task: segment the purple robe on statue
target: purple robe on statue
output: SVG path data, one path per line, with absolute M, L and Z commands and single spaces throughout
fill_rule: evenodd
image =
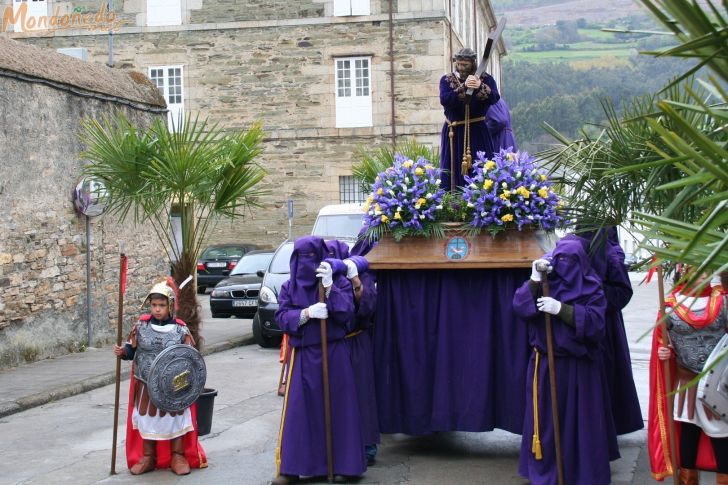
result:
M 461 122 L 465 120 L 465 105 L 464 100 L 465 86 L 453 72 L 442 77 L 440 81 L 440 101 L 443 107 L 446 121 L 442 129 L 440 152 L 440 167 L 443 171 L 441 187 L 449 192 L 451 188 L 450 175 L 451 168 L 454 172 L 455 186 L 463 186 L 465 182 L 461 170 L 461 166 L 464 150 L 465 125 Z M 492 156 L 494 149 L 484 118 L 488 107 L 499 100 L 499 95 L 495 80 L 489 74 L 483 74 L 481 87 L 473 93 L 469 103 L 469 116 L 470 120 L 480 119 L 469 124 L 469 144 L 473 161 L 477 160 L 477 151 L 484 151 L 487 158 Z M 452 128 L 454 133 L 453 144 L 451 149 L 449 134 L 451 129 L 449 123 L 460 122 L 460 124 Z M 491 90 L 491 94 L 487 95 L 484 88 L 486 84 Z M 453 163 L 451 167 L 451 152 L 452 151 Z
M 377 309 L 373 339 L 380 432 L 421 435 L 439 431 L 490 431 L 497 427 L 517 434 L 522 432 L 525 404 L 525 386 L 516 383 L 525 383 L 529 352 L 527 329 L 524 325 L 516 325 L 511 302 L 515 291 L 530 273 L 523 269 L 459 269 L 451 270 L 377 270 Z
M 608 399 L 601 357 L 601 343 L 605 334 L 605 314 L 607 303 L 599 279 L 590 267 L 587 255 L 580 241 L 564 239 L 558 242 L 551 255 L 553 270 L 548 277 L 550 296 L 566 305 L 573 306 L 574 326 L 570 326 L 556 316 L 551 316 L 553 336 L 557 397 L 560 427 L 560 438 L 565 484 L 585 484 L 596 485 L 610 483 L 610 465 L 611 451 L 616 445 Z M 532 351 L 525 383 L 527 399 L 518 472 L 534 485 L 557 484 L 557 471 L 555 451 L 544 313 L 538 310 L 529 280 L 518 289 L 513 298 L 513 307 L 519 318 L 526 322 Z M 537 435 L 540 441 L 542 458 L 537 460 L 532 447 Z
M 279 460 L 279 474 L 309 476 L 323 476 L 327 474 L 320 320 L 312 319 L 299 327 L 301 311 L 318 301 L 318 281 L 314 271 L 328 254 L 324 240 L 310 236 L 296 240 L 292 254 L 290 279 L 282 286 L 279 296 L 279 310 L 274 315 L 282 330 L 288 333 L 293 350 L 290 358 L 288 383 L 281 421 L 280 438 L 277 453 Z M 333 450 L 333 468 L 336 475 L 361 476 L 366 469 L 356 390 L 349 349 L 343 338 L 353 327 L 355 310 L 351 285 L 345 277 L 336 277 L 326 300 L 329 316 L 327 320 L 327 340 Z
M 486 125 L 490 134 L 494 151 L 499 151 L 502 149 L 508 149 L 514 152 L 517 151 L 517 145 L 513 134 L 509 109 L 504 99 L 500 98 L 497 102 L 489 107 L 486 116 Z
M 624 253 L 619 244 L 616 228 L 608 229 L 608 240 L 603 240 L 603 231 L 582 233 L 570 236 L 580 240 L 588 254 L 591 266 L 602 281 L 602 286 L 607 300 L 606 323 L 606 337 L 603 341 L 603 353 L 607 382 L 616 432 L 620 435 L 636 431 L 643 428 L 644 424 L 634 381 L 628 344 L 622 312 L 631 299 L 633 292 L 627 268 L 624 264 Z

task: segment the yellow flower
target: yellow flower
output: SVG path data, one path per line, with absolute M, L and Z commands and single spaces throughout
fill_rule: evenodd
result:
M 386 223 L 390 220 L 389 219 L 386 215 L 382 215 L 381 218 L 381 222 Z
M 513 214 L 506 214 L 500 218 L 504 222 L 509 222 L 513 221 Z
M 383 188 L 379 187 L 381 188 L 378 188 L 377 193 L 378 195 L 382 195 L 383 193 Z
M 494 183 L 491 179 L 487 179 L 484 181 L 483 188 L 487 190 L 491 189 Z
M 524 187 L 522 186 L 518 188 L 517 191 L 524 199 L 526 199 L 530 198 L 530 192 Z
M 425 169 L 427 170 L 431 170 L 435 168 L 433 167 L 435 166 L 429 164 L 425 165 Z
M 374 208 L 376 213 L 381 213 L 381 209 L 379 205 L 380 204 L 375 204 Z
M 490 160 L 488 160 L 484 165 L 484 169 L 487 170 L 488 170 L 492 169 L 496 167 L 496 163 L 494 161 Z
M 422 168 L 421 167 L 417 167 L 415 170 L 415 175 L 420 176 L 424 174 L 424 172 Z
M 426 203 L 427 202 L 425 198 L 419 198 L 416 203 L 417 204 L 422 205 Z
M 539 178 L 541 181 L 545 181 L 547 178 L 548 177 L 544 174 L 541 174 L 539 177 Z
M 397 211 L 394 216 L 394 219 L 400 220 L 402 219 L 401 215 L 399 211 Z
M 557 207 L 560 208 L 564 207 L 565 203 L 563 199 L 559 199 L 557 203 Z
M 506 155 L 506 159 L 509 161 L 513 161 L 514 156 L 513 153 L 509 153 Z
M 538 190 L 538 195 L 544 199 L 548 197 L 548 189 L 545 187 L 543 187 Z
M 499 197 L 504 200 L 508 200 L 511 194 L 512 193 L 508 190 L 504 190 L 502 194 Z
M 408 160 L 403 163 L 403 164 L 406 168 L 410 168 L 412 167 L 414 162 L 412 160 Z

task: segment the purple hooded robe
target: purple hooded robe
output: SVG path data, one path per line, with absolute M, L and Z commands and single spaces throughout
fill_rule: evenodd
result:
M 578 238 L 587 252 L 592 267 L 601 281 L 607 302 L 606 321 L 606 336 L 603 342 L 603 353 L 607 382 L 616 432 L 620 435 L 636 431 L 643 428 L 644 424 L 632 372 L 631 361 L 622 312 L 631 299 L 633 292 L 627 268 L 624 264 L 624 253 L 619 244 L 616 227 L 611 227 L 606 232 L 608 238 L 604 238 L 605 231 L 579 233 L 568 237 Z
M 355 325 L 352 332 L 346 337 L 345 341 L 349 348 L 355 379 L 361 422 L 363 445 L 376 445 L 380 440 L 374 374 L 373 352 L 370 329 L 372 325 L 376 306 L 376 292 L 375 281 L 371 273 L 367 272 L 366 260 L 360 256 L 353 255 L 351 259 L 357 264 L 362 290 L 360 301 L 356 304 Z M 347 245 L 338 241 L 327 241 L 326 244 L 330 251 L 330 256 L 342 260 L 350 257 Z M 344 266 L 344 275 L 346 270 Z
M 551 297 L 573 308 L 573 327 L 556 316 L 551 316 L 552 325 L 562 459 L 564 467 L 564 483 L 597 485 L 610 483 L 610 459 L 616 443 L 610 409 L 605 404 L 608 399 L 601 357 L 601 343 L 605 334 L 605 314 L 607 303 L 599 279 L 590 267 L 586 253 L 579 241 L 565 238 L 558 242 L 551 254 L 553 270 L 548 276 Z M 544 314 L 538 310 L 535 296 L 529 280 L 518 289 L 513 298 L 514 312 L 527 324 L 530 343 L 533 349 L 527 373 L 527 399 L 518 472 L 535 485 L 558 483 L 555 452 Z M 537 433 L 540 439 L 542 458 L 538 460 L 532 449 Z
M 299 326 L 301 311 L 318 301 L 318 280 L 314 271 L 328 254 L 324 240 L 308 235 L 295 241 L 290 263 L 290 279 L 282 286 L 279 296 L 279 308 L 275 316 L 282 330 L 288 333 L 293 350 L 290 360 L 288 382 L 280 426 L 280 439 L 276 455 L 279 462 L 279 474 L 309 476 L 322 476 L 327 474 L 320 320 L 312 319 Z M 349 348 L 344 342 L 344 337 L 353 328 L 355 311 L 351 284 L 344 278 L 336 278 L 325 301 L 328 309 L 327 330 L 329 376 L 334 474 L 360 476 L 366 471 L 366 461 L 363 447 L 354 372 L 351 363 Z

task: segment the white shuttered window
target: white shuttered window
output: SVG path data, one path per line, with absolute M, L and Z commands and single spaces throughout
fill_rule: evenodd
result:
M 182 123 L 184 118 L 183 85 L 183 65 L 177 65 L 175 66 L 157 66 L 149 68 L 149 76 L 166 100 L 168 108 L 168 125 L 171 131 L 173 125 L 178 128 Z
M 370 15 L 371 11 L 370 6 L 370 0 L 334 0 L 334 16 L 351 16 Z
M 371 66 L 371 57 L 366 57 L 336 58 L 336 128 L 361 127 L 367 127 L 372 126 Z
M 157 26 L 182 25 L 182 17 L 181 0 L 147 0 L 147 26 Z

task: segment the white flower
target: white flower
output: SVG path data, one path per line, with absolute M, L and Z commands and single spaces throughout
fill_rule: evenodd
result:
M 467 205 L 467 207 L 471 208 L 475 206 L 474 205 L 472 202 L 468 202 Z
M 441 204 L 434 207 L 438 210 L 439 210 L 443 209 L 443 205 Z
M 439 179 L 438 178 L 435 182 L 436 185 L 440 185 L 441 184 L 441 180 Z
M 505 205 L 506 207 L 510 207 L 511 206 L 511 202 L 509 201 L 505 201 Z
M 488 213 L 484 211 L 480 213 L 481 217 L 485 217 L 487 214 Z
M 425 219 L 425 215 L 424 214 L 420 214 L 419 217 L 421 219 Z
M 504 189 L 508 187 L 508 186 L 507 182 L 503 181 L 501 185 Z
M 405 183 L 402 183 L 401 186 L 404 191 L 406 191 L 408 187 Z
M 396 210 L 401 212 L 403 210 L 401 206 L 398 206 Z
M 406 176 L 405 176 L 404 180 L 406 184 L 409 184 L 410 183 L 410 179 Z
M 472 183 L 468 186 L 472 189 L 476 189 L 477 187 L 478 186 L 474 183 Z
M 527 206 L 531 204 L 530 203 L 529 201 L 525 201 L 524 204 L 525 205 Z
M 532 215 L 528 215 L 528 219 L 531 220 L 535 219 L 534 218 L 534 216 Z
M 429 193 L 427 193 L 425 197 L 427 199 L 431 199 L 433 196 L 433 194 Z
M 393 186 L 393 184 L 390 180 L 387 180 L 384 182 L 390 186 Z
M 520 178 L 522 174 L 521 170 L 520 172 L 519 170 L 518 172 L 516 172 L 515 176 L 517 177 L 515 178 Z
M 537 184 L 533 183 L 529 186 L 530 190 L 535 190 L 536 186 L 536 185 Z

